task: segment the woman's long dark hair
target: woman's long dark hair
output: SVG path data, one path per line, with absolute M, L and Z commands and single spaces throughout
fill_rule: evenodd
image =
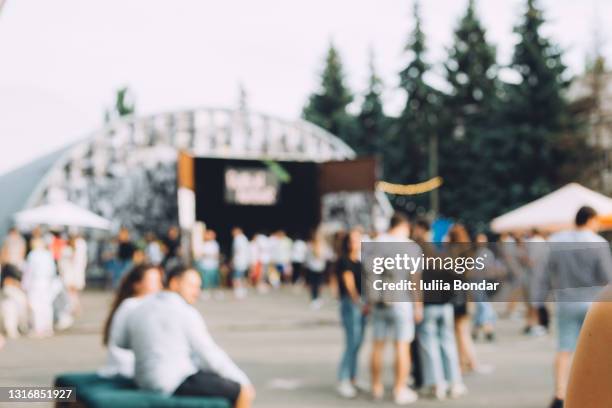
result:
M 152 269 L 157 270 L 163 279 L 163 270 L 159 267 L 149 264 L 139 264 L 132 269 L 122 278 L 111 307 L 110 312 L 104 324 L 103 337 L 103 344 L 107 346 L 110 333 L 110 328 L 114 315 L 122 302 L 126 299 L 136 295 L 135 288 L 136 284 L 142 281 L 147 271 Z

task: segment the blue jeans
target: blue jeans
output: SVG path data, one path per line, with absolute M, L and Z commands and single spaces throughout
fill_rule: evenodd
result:
M 345 336 L 345 349 L 339 366 L 338 377 L 339 381 L 354 380 L 356 377 L 358 362 L 358 354 L 363 340 L 366 320 L 359 306 L 354 304 L 349 296 L 342 296 L 340 307 L 341 319 Z
M 201 276 L 202 283 L 201 285 L 202 289 L 210 289 L 217 288 L 220 283 L 219 274 L 219 270 L 216 268 L 210 269 L 212 268 L 206 268 L 202 266 L 201 262 L 196 262 L 196 268 Z
M 112 273 L 112 287 L 117 289 L 124 275 L 131 269 L 133 265 L 131 260 L 125 260 L 115 259 L 110 265 Z
M 490 302 L 482 301 L 474 301 L 475 307 L 475 313 L 473 318 L 473 322 L 476 327 L 481 327 L 487 324 L 493 325 L 496 320 L 496 314 Z
M 462 380 L 454 331 L 454 323 L 453 306 L 449 304 L 442 304 L 438 305 L 425 305 L 423 320 L 418 327 L 419 345 L 419 351 L 424 379 L 424 386 L 459 384 Z

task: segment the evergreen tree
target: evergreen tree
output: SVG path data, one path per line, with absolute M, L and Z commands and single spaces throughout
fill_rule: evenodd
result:
M 545 22 L 541 10 L 537 7 L 536 0 L 526 0 L 526 11 L 521 23 L 514 29 L 520 38 L 513 55 L 512 66 L 520 76 L 520 83 L 508 85 L 506 106 L 507 136 L 502 142 L 512 161 L 513 169 L 507 173 L 505 183 L 508 194 L 507 202 L 514 206 L 533 200 L 549 192 L 563 182 L 558 170 L 566 165 L 572 154 L 563 147 L 572 144 L 576 141 L 561 139 L 576 130 L 568 111 L 568 105 L 563 95 L 569 83 L 565 78 L 566 67 L 563 63 L 560 49 L 541 34 L 541 27 Z
M 449 94 L 444 97 L 444 104 L 448 120 L 442 133 L 440 144 L 440 154 L 444 159 L 441 163 L 440 172 L 445 182 L 440 194 L 442 208 L 445 215 L 461 219 L 470 224 L 480 221 L 484 221 L 495 215 L 497 203 L 495 190 L 500 188 L 494 183 L 494 174 L 488 165 L 496 154 L 486 149 L 491 146 L 488 140 L 495 135 L 493 130 L 499 123 L 499 83 L 497 77 L 496 49 L 487 42 L 486 31 L 477 15 L 475 1 L 469 0 L 467 9 L 454 32 L 454 42 L 445 65 L 446 78 L 451 88 Z
M 386 135 L 388 124 L 388 119 L 385 115 L 381 98 L 382 90 L 382 82 L 376 73 L 373 52 L 370 57 L 370 69 L 369 86 L 364 98 L 357 120 L 358 127 L 357 136 L 353 143 L 354 147 L 358 154 L 363 155 L 378 155 L 382 153 L 383 139 Z
M 353 97 L 349 89 L 345 84 L 345 78 L 340 55 L 332 43 L 327 53 L 325 64 L 321 79 L 321 87 L 319 91 L 311 95 L 307 104 L 303 110 L 302 116 L 306 120 L 318 125 L 346 141 L 350 144 L 351 124 L 353 119 L 347 112 L 347 105 L 352 102 Z
M 387 147 L 385 154 L 387 164 L 385 173 L 388 180 L 401 183 L 413 183 L 422 181 L 428 177 L 427 161 L 429 140 L 437 132 L 439 92 L 426 83 L 425 77 L 430 67 L 425 61 L 426 48 L 425 43 L 425 36 L 422 30 L 418 1 L 414 4 L 414 15 L 415 25 L 405 50 L 411 54 L 411 59 L 408 65 L 400 73 L 400 86 L 406 95 L 406 103 L 400 115 L 394 122 L 390 140 L 386 143 Z

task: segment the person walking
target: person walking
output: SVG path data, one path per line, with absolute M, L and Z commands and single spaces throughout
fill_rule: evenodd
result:
M 361 244 L 362 232 L 358 229 L 352 229 L 343 241 L 341 252 L 336 268 L 340 302 L 340 315 L 345 338 L 345 344 L 338 372 L 338 384 L 337 391 L 343 398 L 354 398 L 357 394 L 356 383 L 357 379 L 358 357 L 364 335 L 366 320 L 366 305 L 362 298 L 362 285 Z
M 555 390 L 551 408 L 561 408 L 565 399 L 572 358 L 585 317 L 593 299 L 600 288 L 612 282 L 612 257 L 609 244 L 604 238 L 597 234 L 599 227 L 596 210 L 585 205 L 576 212 L 574 229 L 557 233 L 550 236 L 548 258 L 543 271 L 536 276 L 540 276 L 535 288 L 535 301 L 540 304 L 545 301 L 549 293 L 553 291 L 556 302 L 557 336 L 557 351 L 554 364 L 555 382 Z

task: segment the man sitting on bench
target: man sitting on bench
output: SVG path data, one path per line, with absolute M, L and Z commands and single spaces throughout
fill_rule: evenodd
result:
M 201 315 L 192 305 L 196 302 L 200 294 L 201 280 L 199 273 L 191 268 L 180 266 L 170 271 L 166 276 L 166 289 L 151 296 L 130 313 L 124 331 L 118 335 L 117 346 L 133 350 L 135 358 L 135 380 L 140 388 L 161 392 L 168 395 L 221 397 L 230 400 L 236 408 L 249 408 L 255 396 L 255 391 L 246 375 L 213 340 Z

